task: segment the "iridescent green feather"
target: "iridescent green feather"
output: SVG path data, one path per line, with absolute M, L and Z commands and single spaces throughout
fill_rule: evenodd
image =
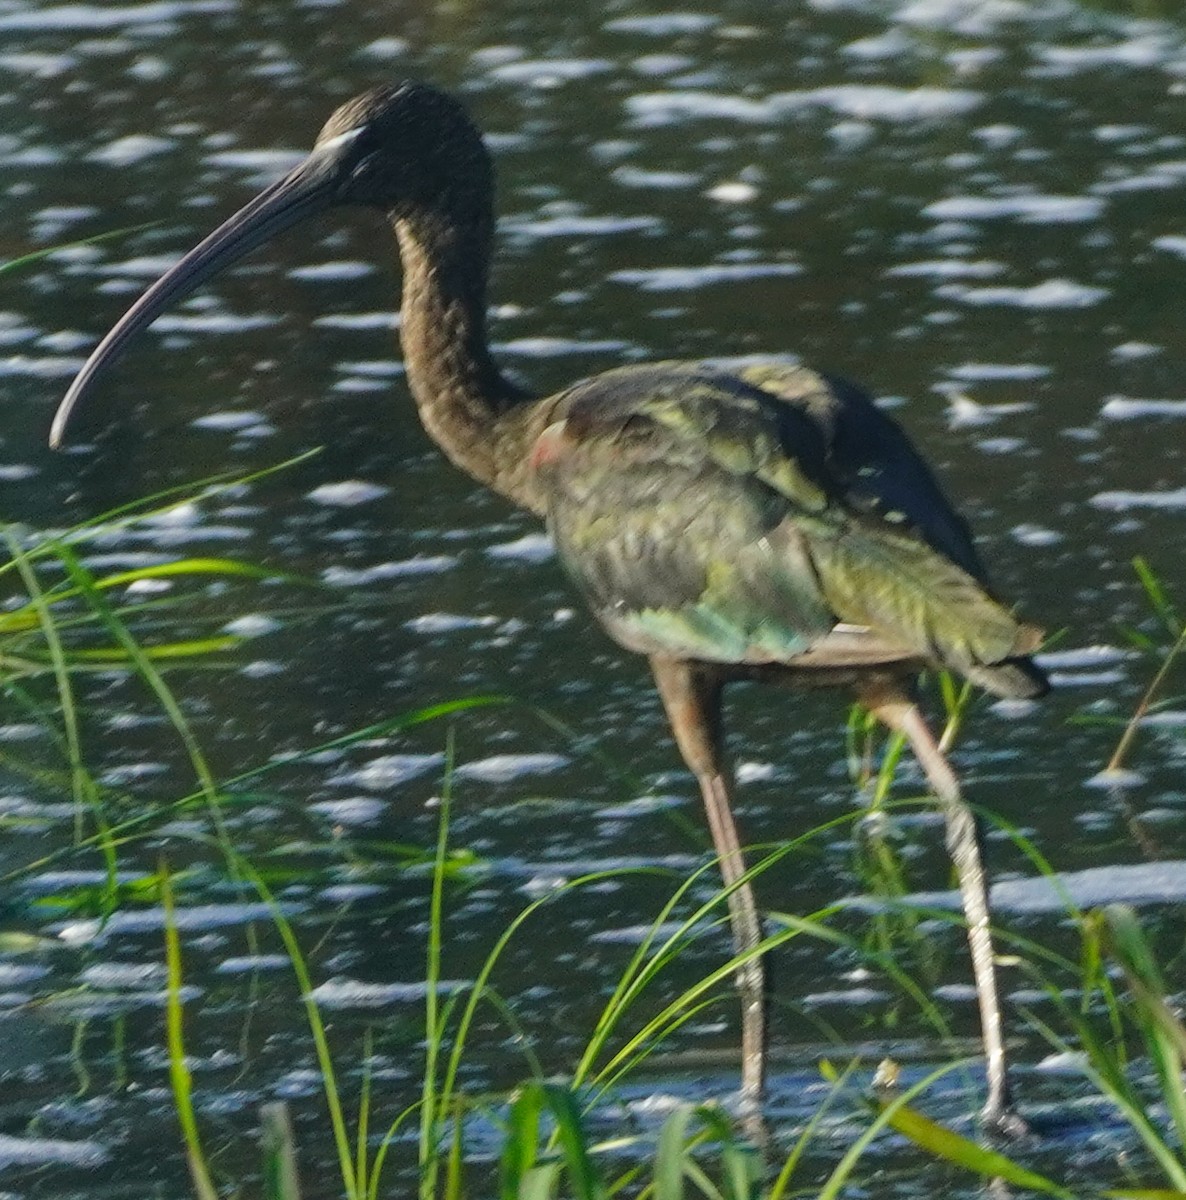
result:
M 760 371 L 744 379 L 691 364 L 617 370 L 577 388 L 560 408 L 567 415 L 563 452 L 551 456 L 543 477 L 558 552 L 609 632 L 624 645 L 646 653 L 737 663 L 790 662 L 822 640 L 838 622 L 868 627 L 901 652 L 971 672 L 1032 650 L 1035 636 L 990 595 L 980 581 L 922 537 L 900 514 L 877 512 L 877 496 L 850 503 L 833 457 L 844 402 L 818 375 L 780 367 L 768 378 L 778 393 L 764 393 Z M 945 509 L 953 539 L 961 534 L 959 518 Z M 909 445 L 893 424 L 892 453 Z M 928 474 L 904 480 L 927 485 L 938 493 Z M 975 563 L 974 552 L 958 547 L 965 562 Z
M 800 524 L 827 603 L 843 621 L 868 626 L 913 651 L 964 671 L 978 664 L 992 664 L 1033 649 L 1032 639 L 1011 613 L 989 595 L 977 581 L 919 541 L 887 525 L 839 512 L 830 512 L 827 519 Z

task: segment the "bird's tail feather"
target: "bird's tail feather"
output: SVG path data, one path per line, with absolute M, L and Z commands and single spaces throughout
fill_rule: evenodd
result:
M 1049 692 L 1050 684 L 1046 675 L 1031 659 L 1023 657 L 1003 661 L 992 665 L 974 664 L 960 667 L 962 673 L 973 683 L 994 695 L 1010 699 L 1035 699 Z

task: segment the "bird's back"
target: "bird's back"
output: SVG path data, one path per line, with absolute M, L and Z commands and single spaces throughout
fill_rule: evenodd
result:
M 560 557 L 611 637 L 642 653 L 748 666 L 767 664 L 830 666 L 837 625 L 861 627 L 868 659 L 928 661 L 956 669 L 997 695 L 1035 695 L 1046 683 L 1027 657 L 1039 637 L 992 597 L 968 530 L 901 429 L 858 390 L 800 367 L 757 365 L 734 372 L 692 362 L 616 369 L 579 384 L 561 396 L 532 457 Z

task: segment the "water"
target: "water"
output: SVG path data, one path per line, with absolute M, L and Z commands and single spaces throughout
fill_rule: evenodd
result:
M 611 879 L 541 911 L 499 975 L 546 1070 L 568 1069 L 639 927 L 701 859 L 696 799 L 669 743 L 644 667 L 591 630 L 535 525 L 449 468 L 418 428 L 394 346 L 395 254 L 388 234 L 369 214 L 339 213 L 280 240 L 157 325 L 109 377 L 64 455 L 43 447 L 51 410 L 89 347 L 145 284 L 223 216 L 300 158 L 331 108 L 363 87 L 414 74 L 459 91 L 488 135 L 499 166 L 501 224 L 491 330 L 504 363 L 540 393 L 626 360 L 790 354 L 863 382 L 896 411 L 973 522 L 1000 592 L 1060 636 L 1054 696 L 1037 708 L 980 702 L 958 751 L 972 798 L 1021 829 L 1095 900 L 1125 896 L 1169 923 L 1181 892 L 1141 864 L 1186 859 L 1180 703 L 1144 728 L 1124 790 L 1093 786 L 1120 733 L 1100 720 L 1130 713 L 1153 667 L 1123 648 L 1122 626 L 1157 632 L 1129 561 L 1141 553 L 1181 595 L 1186 144 L 1186 41 L 1179 26 L 1090 13 L 1065 3 L 817 3 L 788 17 L 752 0 L 666 13 L 623 2 L 593 13 L 507 0 L 481 6 L 203 0 L 118 6 L 0 3 L 0 160 L 5 168 L 3 256 L 153 221 L 138 232 L 6 276 L 0 309 L 1 469 L 7 521 L 59 528 L 141 496 L 229 469 L 246 474 L 322 446 L 298 466 L 95 542 L 86 558 L 104 571 L 185 554 L 238 556 L 324 585 L 214 583 L 165 627 L 171 637 L 226 627 L 246 640 L 215 666 L 169 674 L 220 779 L 422 706 L 472 694 L 511 693 L 521 701 L 457 718 L 454 844 L 477 858 L 449 897 L 448 977 L 472 979 L 495 937 L 529 900 L 588 870 L 658 864 L 671 874 Z M 52 900 L 101 885 L 98 859 L 79 852 L 6 888 L 3 924 L 36 940 L 0 957 L 0 1188 L 24 1197 L 121 1190 L 120 1177 L 184 1187 L 163 1066 L 160 910 L 131 901 L 108 926 Z M 255 781 L 227 816 L 240 848 L 265 871 L 304 939 L 350 1087 L 358 1085 L 362 1030 L 375 1031 L 375 1077 L 388 1115 L 415 1094 L 427 883 L 405 860 L 434 839 L 446 731 L 439 721 L 279 767 Z M 296 991 L 266 919 L 233 890 L 196 833 L 200 811 L 163 814 L 121 860 L 130 892 L 166 849 L 183 880 L 189 1041 L 203 1121 L 231 1179 L 258 1169 L 249 1132 L 260 1100 L 292 1099 L 311 1193 L 330 1186 L 335 1171 Z M 730 709 L 747 837 L 768 842 L 854 811 L 843 751 L 844 698 L 740 690 Z M 816 1013 L 855 1046 L 884 1005 L 857 960 L 797 940 L 781 961 L 774 1106 L 790 1129 L 810 1101 Z M 145 688 L 108 673 L 83 686 L 87 759 L 143 811 L 193 791 L 192 770 Z M 22 709 L 4 715 L 1 871 L 68 847 L 74 823 L 65 780 L 18 774 L 18 763 L 60 768 L 61 758 Z M 766 877 L 766 903 L 796 913 L 867 890 L 845 825 Z M 736 1044 L 727 1005 L 694 1024 L 676 1048 L 699 1054 L 689 1072 L 661 1069 L 626 1096 L 728 1094 L 732 1067 L 703 1057 Z M 526 1074 L 519 1038 L 489 1014 L 469 1069 L 476 1087 Z M 1013 929 L 1067 949 L 1061 913 L 1009 880 L 996 893 Z M 975 1032 L 959 934 L 939 933 L 937 973 L 958 1032 Z M 949 884 L 933 823 L 905 830 L 911 887 L 928 894 Z M 1100 1136 L 1049 1150 L 1053 1166 L 1097 1173 L 1116 1145 Z M 710 938 L 663 987 L 668 996 L 718 962 L 725 945 Z M 1034 873 L 1006 840 L 992 841 L 997 877 Z M 960 1121 L 974 1109 L 965 1081 L 937 1100 L 939 1115 Z M 901 1189 L 957 1187 L 911 1171 Z M 876 1160 L 889 1171 L 912 1159 L 887 1145 Z M 1022 1083 L 1031 1099 L 1053 1086 L 1039 1072 Z M 576 741 L 537 718 L 534 705 L 566 723 Z

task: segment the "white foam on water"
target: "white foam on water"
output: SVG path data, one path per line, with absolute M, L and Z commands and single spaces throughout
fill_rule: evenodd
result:
M 1109 293 L 1107 289 L 1087 285 L 1064 279 L 1050 279 L 1029 287 L 1011 287 L 1007 286 L 974 288 L 953 284 L 937 288 L 937 294 L 945 298 L 976 306 L 1003 306 L 1039 310 L 1073 309 L 1090 307 L 1102 301 Z
M 964 195 L 951 197 L 932 203 L 923 209 L 923 215 L 938 220 L 972 221 L 1016 218 L 1025 223 L 1038 224 L 1060 224 L 1096 221 L 1104 211 L 1106 201 L 1099 197 L 1043 194 L 1016 194 L 990 197 Z
M 52 929 L 63 942 L 74 945 L 96 942 L 127 933 L 157 932 L 165 926 L 166 915 L 162 907 L 137 910 L 121 910 L 114 913 L 104 922 L 91 919 L 65 922 Z M 178 930 L 205 931 L 257 921 L 270 922 L 274 916 L 273 909 L 262 902 L 195 905 L 176 908 L 169 919 Z M 284 913 L 300 912 L 305 906 L 284 901 L 280 907 Z
M 390 487 L 359 480 L 346 480 L 338 482 L 320 485 L 307 494 L 307 498 L 316 504 L 333 507 L 352 507 L 374 501 L 390 493 Z
M 1035 380 L 1048 377 L 1052 372 L 1051 368 L 1042 364 L 1028 363 L 998 363 L 968 362 L 952 368 L 947 372 L 952 378 L 966 382 L 1007 381 L 1022 381 Z M 1023 411 L 1033 405 L 1016 403 L 1008 405 L 995 406 L 996 411 Z
M 1070 904 L 1084 910 L 1118 902 L 1139 905 L 1180 903 L 1186 899 L 1186 861 L 1171 861 L 1118 865 L 1058 873 L 1053 876 L 1003 880 L 992 884 L 990 896 L 993 910 L 998 913 L 1064 913 Z M 897 902 L 925 908 L 936 907 L 958 910 L 960 904 L 959 891 L 914 893 Z M 858 897 L 849 902 L 856 908 L 880 907 L 881 901 L 873 897 Z
M 127 135 L 114 140 L 87 155 L 87 160 L 113 167 L 125 167 L 134 165 L 173 149 L 178 145 L 174 140 L 150 135 Z
M 1041 652 L 1035 656 L 1035 660 L 1044 670 L 1064 670 L 1083 669 L 1096 670 L 1103 666 L 1119 664 L 1132 658 L 1132 652 L 1118 647 L 1104 644 L 1094 644 L 1086 646 L 1062 650 Z
M 503 783 L 522 778 L 551 773 L 569 766 L 571 760 L 567 756 L 555 753 L 536 752 L 519 754 L 499 754 L 460 765 L 456 770 L 457 775 L 482 781 Z
M 658 217 L 602 215 L 592 216 L 573 213 L 552 215 L 536 219 L 512 219 L 502 222 L 500 229 L 506 232 L 538 238 L 567 238 L 609 236 L 635 232 L 659 232 L 664 228 L 663 223 Z
M 130 5 L 84 4 L 51 5 L 34 11 L 17 10 L 0 16 L 0 31 L 20 30 L 53 32 L 106 30 L 128 25 L 141 25 L 169 23 L 193 14 L 210 15 L 233 11 L 239 6 L 237 0 L 172 0 L 167 2 Z
M 519 561 L 532 563 L 543 562 L 555 557 L 555 546 L 550 536 L 545 533 L 533 533 L 512 541 L 493 545 L 486 548 L 484 553 L 493 559 Z
M 497 344 L 497 349 L 503 353 L 537 359 L 556 358 L 584 354 L 620 354 L 630 348 L 630 342 L 609 339 L 584 341 L 557 337 L 538 336 L 518 338 Z
M 355 796 L 338 800 L 320 801 L 309 806 L 309 810 L 316 813 L 337 825 L 350 826 L 358 826 L 370 824 L 378 820 L 388 808 L 385 801 L 370 796 Z
M 1152 244 L 1155 248 L 1169 252 L 1186 259 L 1186 236 L 1167 235 L 1153 239 Z
M 234 432 L 267 424 L 267 420 L 261 412 L 253 410 L 225 411 L 206 414 L 195 419 L 190 423 L 191 427 L 205 430 Z
M 345 587 L 359 587 L 403 577 L 437 574 L 454 568 L 460 563 L 456 556 L 439 555 L 435 556 L 416 556 L 410 559 L 381 563 L 364 568 L 328 567 L 322 573 L 322 580 L 330 586 Z
M 1136 509 L 1156 509 L 1170 511 L 1186 509 L 1186 487 L 1164 491 L 1126 491 L 1122 490 L 1099 492 L 1091 498 L 1090 503 L 1095 507 L 1111 511 L 1128 511 Z
M 165 314 L 155 319 L 152 327 L 159 333 L 236 334 L 275 326 L 281 321 L 277 316 L 261 314 L 243 315 L 221 312 L 188 314 Z
M 104 990 L 140 990 L 148 988 L 159 989 L 166 980 L 166 972 L 164 966 L 158 963 L 138 963 L 110 962 L 92 964 L 79 973 L 79 981 L 93 987 Z
M 287 274 L 292 279 L 317 282 L 352 281 L 375 273 L 376 269 L 372 264 L 355 261 L 335 261 L 304 266 L 290 269 Z
M 604 28 L 607 32 L 626 33 L 666 38 L 684 34 L 692 34 L 706 31 L 719 24 L 721 18 L 717 15 L 689 12 L 671 12 L 662 14 L 648 14 L 617 18 L 606 22 Z
M 426 995 L 426 984 L 422 982 L 410 983 L 379 983 L 343 977 L 335 977 L 324 982 L 313 989 L 309 996 L 321 1007 L 329 1009 L 378 1008 L 404 1003 L 421 1003 Z M 454 980 L 441 980 L 436 983 L 436 988 L 444 993 L 457 991 L 467 986 L 466 981 Z
M 950 259 L 926 260 L 903 264 L 890 268 L 884 272 L 886 277 L 918 277 L 955 280 L 964 279 L 986 279 L 998 276 L 1006 270 L 1004 264 L 990 260 L 966 260 Z
M 946 119 L 969 113 L 985 102 L 985 93 L 969 89 L 924 86 L 911 88 L 880 84 L 854 84 L 828 86 L 807 90 L 778 93 L 770 97 L 768 102 L 777 116 L 805 108 L 822 108 L 842 116 L 868 120 L 901 123 Z
M 108 1160 L 109 1152 L 106 1146 L 94 1141 L 72 1141 L 53 1139 L 17 1137 L 0 1134 L 0 1166 L 33 1166 L 57 1164 L 84 1167 L 96 1166 Z
M 614 69 L 614 63 L 607 59 L 593 58 L 583 59 L 574 58 L 570 59 L 533 59 L 519 60 L 494 67 L 489 71 L 490 76 L 501 81 L 526 84 L 538 87 L 547 87 L 574 80 L 580 80 L 607 73 Z
M 793 277 L 801 274 L 804 270 L 800 265 L 791 263 L 741 263 L 735 264 L 712 264 L 701 266 L 625 269 L 612 272 L 608 277 L 613 282 L 631 285 L 650 292 L 684 291 L 717 284 L 741 282 L 769 277 Z
M 243 615 L 228 622 L 221 627 L 223 631 L 234 636 L 242 638 L 252 638 L 264 636 L 277 631 L 283 627 L 281 622 L 274 618 L 263 614 L 253 613 Z
M 362 787 L 369 791 L 383 792 L 441 767 L 446 759 L 442 753 L 427 754 L 398 754 L 377 756 L 357 768 L 334 776 L 331 780 L 332 784 Z
M 498 618 L 493 616 L 480 616 L 442 612 L 426 613 L 404 623 L 403 628 L 422 634 L 448 633 L 460 630 L 492 627 L 498 623 Z
M 1120 396 L 1112 396 L 1107 399 L 1101 407 L 1101 416 L 1113 420 L 1129 420 L 1147 417 L 1186 417 L 1186 400 L 1168 399 L 1145 399 Z

